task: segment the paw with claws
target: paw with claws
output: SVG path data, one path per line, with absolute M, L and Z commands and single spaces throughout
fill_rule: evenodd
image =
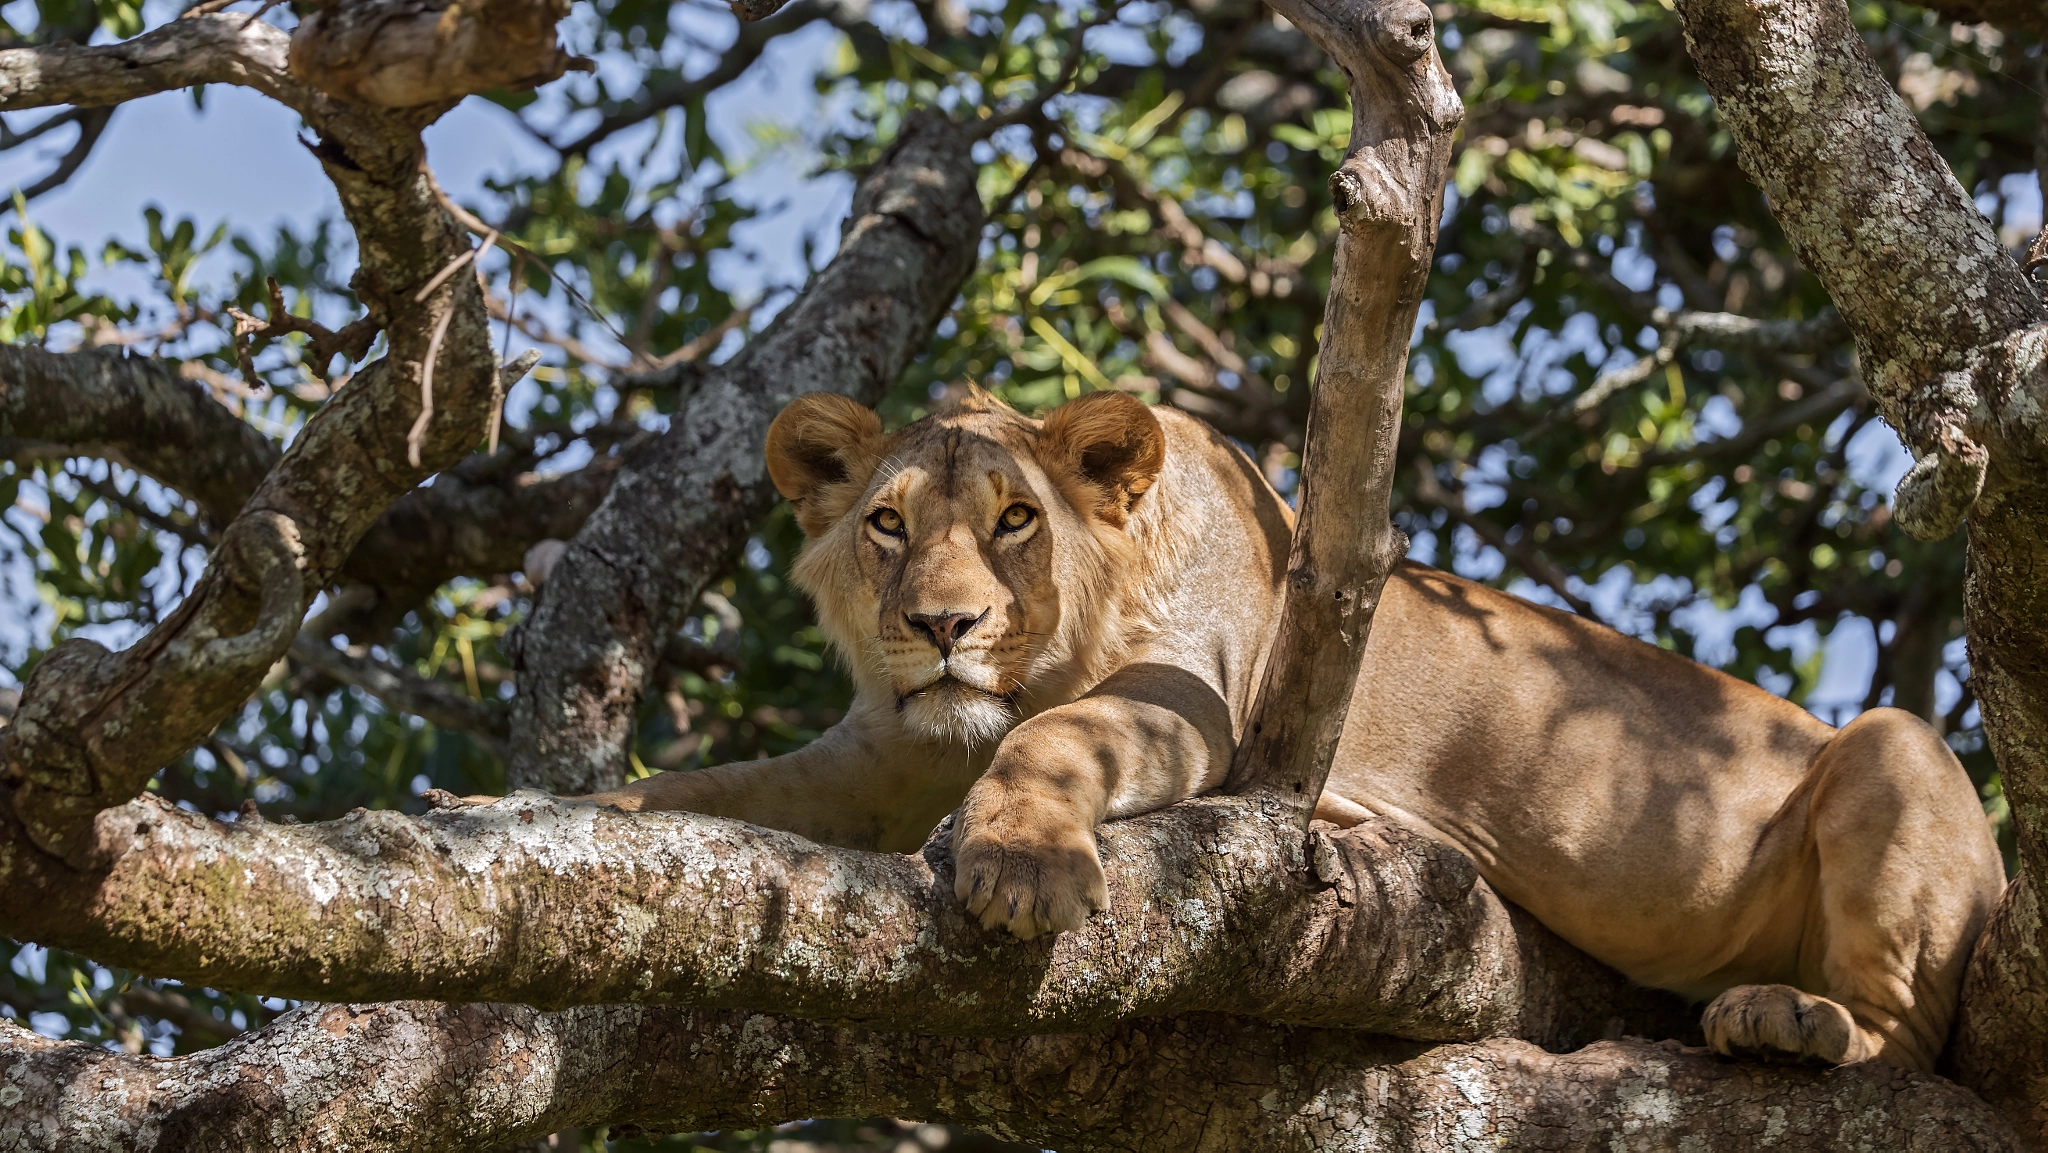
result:
M 1836 1002 L 1784 985 L 1743 985 L 1726 990 L 1711 1002 L 1702 1016 L 1702 1026 L 1711 1049 L 1725 1056 L 1831 1065 L 1863 1060 L 1875 1055 L 1876 1050 L 1848 1010 Z
M 1092 824 L 1063 805 L 1009 792 L 985 778 L 969 794 L 961 811 L 954 839 L 957 895 L 986 928 L 1004 927 L 1022 940 L 1080 928 L 1092 913 L 1108 906 L 1106 879 L 1098 858 Z

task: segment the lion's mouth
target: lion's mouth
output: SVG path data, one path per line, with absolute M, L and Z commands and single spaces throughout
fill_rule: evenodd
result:
M 919 687 L 900 694 L 898 698 L 899 710 L 910 701 L 931 694 L 959 692 L 988 698 L 1006 704 L 1010 704 L 1013 695 L 999 692 L 973 684 L 948 672 Z

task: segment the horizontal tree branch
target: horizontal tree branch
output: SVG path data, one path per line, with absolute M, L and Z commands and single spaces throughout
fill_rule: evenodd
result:
M 1102 829 L 1112 906 L 1083 931 L 1026 943 L 982 929 L 953 896 L 948 825 L 919 856 L 895 856 L 832 848 L 732 821 L 677 813 L 636 814 L 522 793 L 493 805 L 408 815 L 360 810 L 339 821 L 304 825 L 215 821 L 147 796 L 99 815 L 90 867 L 74 869 L 39 853 L 0 856 L 0 923 L 9 934 L 191 984 L 318 1001 L 420 997 L 517 1002 L 545 1007 L 624 1002 L 743 1008 L 896 1029 L 985 1035 L 1098 1028 L 1139 1016 L 1208 1009 L 1441 1040 L 1511 1035 L 1552 1046 L 1584 1043 L 1618 1017 L 1639 1033 L 1691 1034 L 1695 1018 L 1670 995 L 1633 988 L 1498 899 L 1463 856 L 1393 825 L 1372 823 L 1316 839 L 1310 861 L 1295 857 L 1303 840 L 1276 807 L 1224 799 L 1195 801 Z
M 105 457 L 142 472 L 197 503 L 207 519 L 223 527 L 233 520 L 282 455 L 267 437 L 217 402 L 199 385 L 181 378 L 174 362 L 129 355 L 119 349 L 90 349 L 61 354 L 26 345 L 0 345 L 0 436 L 56 443 L 79 455 Z
M 303 18 L 291 37 L 290 66 L 296 77 L 337 99 L 356 104 L 393 108 L 452 104 L 471 94 L 499 88 L 528 89 L 555 79 L 568 70 L 595 71 L 595 62 L 563 52 L 557 44 L 555 24 L 569 13 L 569 0 L 475 0 L 460 4 L 431 0 L 351 0 L 321 6 Z
M 121 1055 L 79 1042 L 52 1042 L 0 1021 L 0 1079 L 15 1149 L 57 1151 L 490 1148 L 575 1126 L 628 1123 L 656 1132 L 760 1127 L 804 1117 L 886 1115 L 949 1122 L 1069 1151 L 1555 1148 L 2018 1150 L 2006 1122 L 1975 1096 L 1939 1078 L 1868 1063 L 1825 1070 L 1730 1064 L 1700 1049 L 1634 1040 L 1604 1041 L 1562 1056 L 1511 1039 L 1431 1048 L 1355 1032 L 1284 1027 L 1217 1014 L 1133 1021 L 1104 1033 L 991 1039 L 872 1032 L 742 1012 L 609 1005 L 549 1013 L 511 1005 L 408 1003 L 303 1006 L 265 1030 L 171 1061 Z
M 105 106 L 201 84 L 232 84 L 254 89 L 302 112 L 319 109 L 328 101 L 292 75 L 287 64 L 288 35 L 276 27 L 250 18 L 247 13 L 214 13 L 181 18 L 118 44 L 88 46 L 69 42 L 0 50 L 0 112 L 56 105 Z

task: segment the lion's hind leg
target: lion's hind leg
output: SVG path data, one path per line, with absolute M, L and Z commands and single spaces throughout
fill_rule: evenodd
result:
M 1947 1038 L 1970 949 L 2002 887 L 2002 866 L 1976 794 L 1960 764 L 1934 730 L 1912 714 L 1892 709 L 1868 710 L 1841 731 L 1816 757 L 1806 782 L 1779 817 L 1806 822 L 1805 866 L 1816 870 L 1796 967 L 1800 986 L 1741 984 L 1715 998 L 1702 1018 L 1710 1046 L 1726 1054 L 1836 1063 L 1875 1058 L 1891 1064 L 1930 1071 Z

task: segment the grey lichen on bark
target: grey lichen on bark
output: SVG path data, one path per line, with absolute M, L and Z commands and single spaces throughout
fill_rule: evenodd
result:
M 784 404 L 807 391 L 837 391 L 873 405 L 925 344 L 972 267 L 983 220 L 969 133 L 941 116 L 926 114 L 906 118 L 900 136 L 865 176 L 855 196 L 838 253 L 772 324 L 705 379 L 663 435 L 623 464 L 599 508 L 569 543 L 518 644 L 510 785 L 576 794 L 619 787 L 625 778 L 636 712 L 667 641 L 709 582 L 725 570 L 776 497 L 763 460 L 767 425 Z
M 422 996 L 559 1005 L 629 1002 L 757 1009 L 904 1030 L 991 1035 L 1100 1028 L 1143 1015 L 1214 1010 L 1449 1041 L 1508 1035 L 1555 1047 L 1586 1043 L 1615 1022 L 1664 1037 L 1693 1031 L 1693 1015 L 1670 995 L 1633 988 L 1498 899 L 1464 857 L 1381 821 L 1319 836 L 1312 867 L 1286 806 L 1240 799 L 1200 800 L 1104 828 L 1112 907 L 1082 931 L 1032 943 L 988 934 L 955 901 L 947 825 L 921 855 L 897 856 L 834 848 L 727 820 L 683 814 L 631 814 L 527 793 L 488 808 L 452 808 L 417 818 L 366 810 L 328 824 L 221 823 L 145 797 L 99 815 L 90 868 L 74 868 L 0 838 L 0 920 L 22 935 L 123 966 L 201 984 L 316 1000 Z
M 1515 1040 L 1432 1047 L 1349 1031 L 1286 1027 L 1207 1013 L 1129 1022 L 1104 1032 L 992 1039 L 877 1032 L 739 1011 L 597 1006 L 551 1013 L 511 1006 L 405 1003 L 308 1006 L 224 1047 L 165 1061 L 41 1039 L 0 1021 L 0 1140 L 15 1148 L 77 1152 L 488 1148 L 578 1125 L 631 1123 L 654 1132 L 757 1127 L 776 1117 L 889 1115 L 962 1123 L 1000 1136 L 1073 1151 L 1237 1150 L 1294 1151 L 1485 1148 L 2018 1150 L 2005 1120 L 1981 1101 L 1943 1079 L 1867 1063 L 1827 1070 L 1730 1065 L 1697 1048 L 1618 1039 L 1559 1056 Z
M 1882 75 L 1840 0 L 1680 0 L 1689 50 L 1738 146 L 1743 169 L 1761 189 L 1804 262 L 1820 276 L 1857 339 L 1863 374 L 1882 414 L 1912 451 L 1917 463 L 1902 485 L 1896 510 L 1906 531 L 1928 540 L 1948 535 L 1960 524 L 1984 483 L 1986 456 L 1973 372 L 1976 352 L 2044 318 L 2041 303 L 1899 96 Z

